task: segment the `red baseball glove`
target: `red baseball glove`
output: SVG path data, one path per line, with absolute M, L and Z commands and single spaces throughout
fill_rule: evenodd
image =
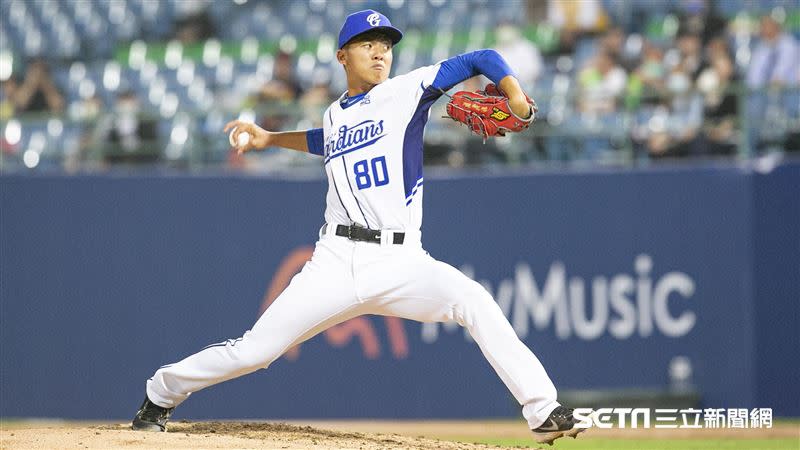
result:
M 495 136 L 503 136 L 507 132 L 519 132 L 528 128 L 533 121 L 538 108 L 533 100 L 526 96 L 527 101 L 531 107 L 531 116 L 525 120 L 513 113 L 510 107 L 508 98 L 494 84 L 490 83 L 481 91 L 460 91 L 451 96 L 446 108 L 447 113 L 453 120 L 467 125 L 470 130 L 484 138 Z

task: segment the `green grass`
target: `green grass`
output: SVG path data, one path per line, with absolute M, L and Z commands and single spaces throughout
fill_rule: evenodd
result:
M 797 450 L 800 445 L 796 439 L 748 439 L 744 440 L 724 439 L 685 439 L 663 440 L 607 439 L 580 439 L 558 439 L 552 447 L 541 446 L 545 448 L 572 450 L 698 450 L 714 450 L 718 449 L 727 450 Z M 462 439 L 461 442 L 474 442 L 500 446 L 540 448 L 528 439 Z
M 556 440 L 553 446 L 541 445 L 535 443 L 531 437 L 503 438 L 489 435 L 485 437 L 463 437 L 447 436 L 446 440 L 469 443 L 479 443 L 502 447 L 541 448 L 549 450 L 684 450 L 800 450 L 800 440 L 792 437 L 786 437 L 788 433 L 781 433 L 779 437 L 767 437 L 759 438 L 755 436 L 742 439 L 735 436 L 727 437 L 692 438 L 678 437 L 671 439 L 658 438 L 642 439 L 600 437 L 596 438 L 582 436 L 577 439 L 563 438 Z M 800 418 L 793 417 L 789 418 L 775 418 L 774 423 L 775 427 L 794 429 L 795 437 L 800 430 Z
M 774 419 L 774 424 L 777 425 L 782 425 L 791 424 L 800 425 L 800 417 L 792 417 L 790 418 L 778 418 Z

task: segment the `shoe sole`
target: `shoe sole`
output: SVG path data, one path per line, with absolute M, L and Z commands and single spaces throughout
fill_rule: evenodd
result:
M 564 432 L 564 436 L 567 436 L 576 439 L 580 433 L 584 432 L 588 429 L 586 428 L 577 428 L 575 427 L 571 429 Z
M 135 431 L 154 432 L 164 432 L 166 431 L 165 427 L 161 427 L 160 425 L 152 423 L 140 422 L 132 422 L 131 429 Z
M 586 428 L 573 428 L 568 430 L 562 431 L 557 431 L 542 433 L 538 433 L 534 432 L 535 439 L 537 443 L 542 444 L 552 445 L 555 440 L 562 437 L 570 437 L 576 439 L 578 435 L 586 430 Z

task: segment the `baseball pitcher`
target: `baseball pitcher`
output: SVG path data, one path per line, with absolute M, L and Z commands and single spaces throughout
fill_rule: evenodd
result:
M 482 286 L 449 265 L 432 258 L 421 246 L 422 203 L 424 191 L 423 162 L 423 132 L 432 104 L 454 86 L 480 73 L 494 82 L 479 92 L 459 92 L 452 96 L 446 110 L 450 116 L 485 138 L 526 129 L 535 116 L 536 106 L 523 92 L 507 63 L 492 49 L 463 54 L 391 79 L 392 48 L 403 36 L 383 14 L 370 9 L 349 15 L 339 33 L 337 59 L 346 73 L 348 88 L 324 113 L 324 127 L 305 131 L 273 132 L 235 119 L 224 127 L 239 153 L 276 146 L 320 155 L 329 182 L 325 215 L 312 258 L 251 328 L 238 338 L 214 344 L 182 360 L 159 368 L 146 383 L 146 397 L 131 426 L 135 430 L 164 431 L 171 412 L 193 392 L 267 367 L 288 349 L 339 323 L 366 313 L 422 321 L 455 321 L 468 330 L 495 371 L 515 397 L 538 442 L 547 443 L 564 436 L 577 436 L 572 409 L 561 406 L 556 399 L 556 390 L 539 360 L 519 339 L 492 297 Z

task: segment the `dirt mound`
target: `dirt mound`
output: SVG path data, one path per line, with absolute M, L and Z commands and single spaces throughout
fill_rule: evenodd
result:
M 336 431 L 284 423 L 244 422 L 196 422 L 182 421 L 170 424 L 168 433 L 151 433 L 131 431 L 128 424 L 101 425 L 93 426 L 70 424 L 28 424 L 24 426 L 3 427 L 0 436 L 2 449 L 29 448 L 39 449 L 76 448 L 128 449 L 135 448 L 208 448 L 247 449 L 389 449 L 484 450 L 496 448 L 487 445 L 452 442 L 426 438 L 389 434 Z

